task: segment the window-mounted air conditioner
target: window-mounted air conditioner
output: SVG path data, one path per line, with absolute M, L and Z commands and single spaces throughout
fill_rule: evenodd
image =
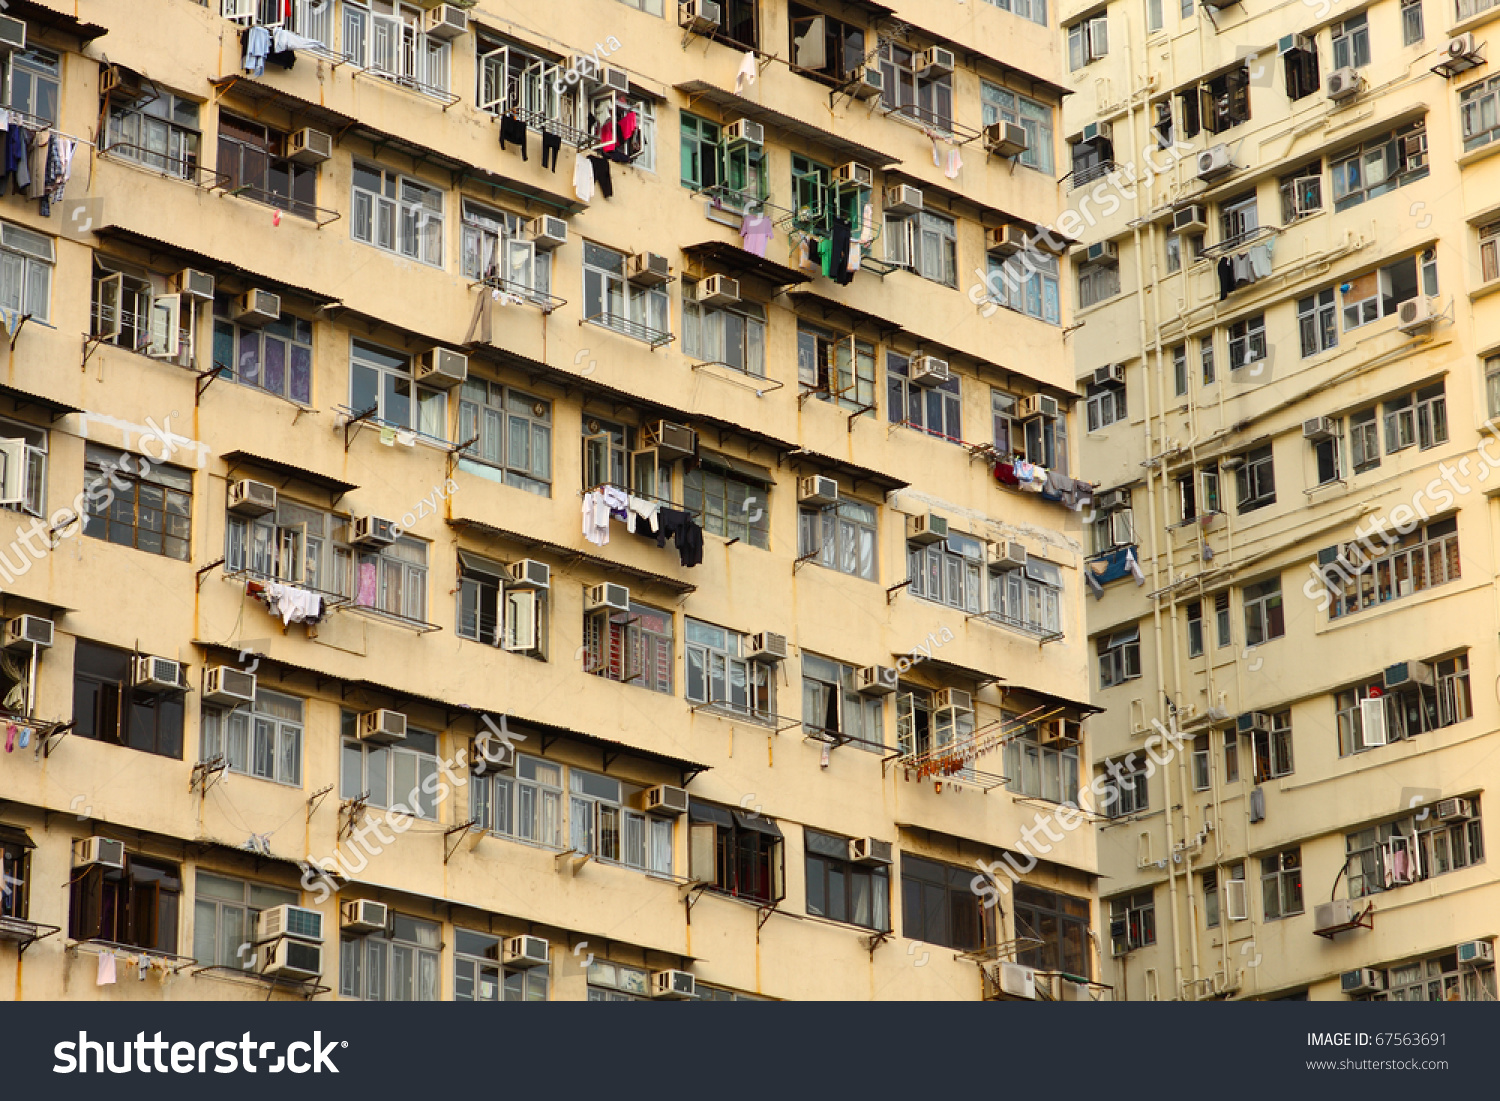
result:
M 671 1000 L 683 1000 L 696 998 L 695 977 L 688 972 L 677 970 L 665 970 L 653 973 L 651 979 L 651 996 L 656 999 Z
M 1247 735 L 1255 733 L 1268 733 L 1271 727 L 1271 718 L 1269 714 L 1257 711 L 1251 711 L 1240 714 L 1236 720 L 1236 730 L 1238 734 Z
M 234 321 L 247 326 L 254 326 L 279 320 L 281 313 L 281 301 L 279 295 L 260 289 L 252 289 L 234 299 L 231 309 L 231 316 Z
M 837 480 L 830 477 L 815 475 L 799 478 L 798 483 L 798 503 L 823 507 L 835 505 L 839 502 L 839 486 Z
M 524 935 L 507 938 L 504 944 L 503 961 L 506 965 L 523 968 L 544 967 L 550 963 L 550 944 L 545 938 Z
M 1188 204 L 1173 211 L 1172 218 L 1172 232 L 1177 233 L 1190 233 L 1207 231 L 1207 212 L 1205 206 L 1201 204 Z
M 883 95 L 885 90 L 884 73 L 875 65 L 865 65 L 855 69 L 846 90 L 856 99 L 865 100 L 872 99 Z
M 176 275 L 175 282 L 179 293 L 184 297 L 199 301 L 213 301 L 215 287 L 215 277 L 209 273 L 192 269 L 184 269 Z
M 378 745 L 390 745 L 404 740 L 407 732 L 407 718 L 403 713 L 389 709 L 378 709 L 360 714 L 358 729 L 358 736 L 361 741 Z
M 1198 179 L 1207 182 L 1226 176 L 1235 170 L 1230 149 L 1227 144 L 1220 143 L 1198 154 L 1196 162 L 1196 172 Z
M 848 162 L 838 167 L 834 174 L 835 184 L 871 188 L 874 181 L 873 172 L 868 166 L 855 162 Z
M 871 665 L 860 668 L 856 675 L 856 690 L 862 695 L 886 695 L 896 692 L 899 675 L 895 668 L 881 665 Z
M 999 961 L 998 966 L 999 989 L 1008 996 L 1030 1000 L 1035 1000 L 1037 996 L 1036 979 L 1036 972 L 1033 968 L 1007 961 Z
M 287 159 L 303 165 L 316 165 L 331 159 L 333 151 L 333 139 L 330 134 L 313 128 L 302 128 L 292 133 L 287 140 Z
M 293 904 L 282 904 L 260 912 L 256 918 L 255 939 L 260 943 L 286 936 L 317 943 L 323 940 L 323 914 L 317 910 Z
M 973 701 L 971 693 L 966 691 L 952 688 L 945 688 L 935 692 L 933 698 L 933 710 L 938 711 L 973 711 Z
M 232 483 L 228 492 L 227 507 L 230 512 L 245 516 L 261 516 L 275 511 L 278 499 L 278 492 L 275 486 L 263 482 L 247 479 L 241 479 Z
M 693 33 L 707 34 L 719 29 L 721 20 L 721 12 L 719 4 L 713 0 L 681 0 L 678 5 L 680 27 Z
M 889 865 L 893 863 L 893 846 L 891 842 L 869 837 L 851 839 L 849 843 L 849 858 L 851 862 L 866 865 Z
M 1016 540 L 1003 540 L 988 544 L 988 564 L 992 570 L 1008 570 L 1021 569 L 1026 566 L 1029 555 L 1025 545 Z
M 1027 246 L 1027 232 L 1024 227 L 1012 224 L 992 228 L 988 232 L 988 251 L 1004 255 L 1012 255 L 1023 251 Z
M 733 305 L 740 301 L 740 286 L 737 280 L 722 274 L 716 274 L 699 281 L 696 287 L 696 301 L 708 305 Z
M 627 269 L 627 277 L 632 284 L 643 286 L 657 286 L 670 281 L 672 277 L 669 261 L 665 255 L 647 252 L 634 254 L 630 257 Z
M 626 70 L 618 68 L 604 67 L 599 77 L 599 83 L 618 92 L 628 93 L 630 89 L 630 81 L 629 74 Z
M 550 588 L 550 566 L 546 563 L 532 559 L 522 559 L 510 564 L 508 587 L 520 589 L 531 589 L 544 590 Z
M 1040 745 L 1052 745 L 1061 744 L 1069 740 L 1068 726 L 1065 720 L 1059 717 L 1040 720 L 1037 724 L 1037 740 Z
M 92 866 L 99 866 L 123 870 L 125 857 L 124 843 L 118 840 L 94 836 L 73 841 L 73 865 L 74 869 Z
M 1112 260 L 1118 258 L 1118 245 L 1112 241 L 1101 241 L 1086 246 L 1077 255 L 1085 262 L 1095 262 L 1103 260 Z
M 605 610 L 613 612 L 628 612 L 630 604 L 630 592 L 628 587 L 613 583 L 604 583 L 590 587 L 587 591 L 585 603 L 585 612 Z
M 913 384 L 924 387 L 933 387 L 949 381 L 952 377 L 948 361 L 935 356 L 923 355 L 911 359 L 908 372 L 909 379 Z
M 1325 416 L 1320 416 L 1304 420 L 1302 427 L 1302 433 L 1304 440 L 1312 442 L 1322 442 L 1333 438 L 1335 434 L 1335 425 L 1333 419 Z
M 936 514 L 930 513 L 908 518 L 908 540 L 921 546 L 944 541 L 948 538 L 949 528 L 947 519 Z
M 374 900 L 360 899 L 344 902 L 341 909 L 341 927 L 344 932 L 360 935 L 383 933 L 387 927 L 389 919 L 389 910 L 386 904 Z
M 669 461 L 693 457 L 697 450 L 697 437 L 694 429 L 672 422 L 663 420 L 654 422 L 647 427 L 648 446 L 656 449 L 660 459 Z
M 394 521 L 373 516 L 363 516 L 352 519 L 349 538 L 351 543 L 364 546 L 390 546 L 398 539 L 397 526 Z
M 26 25 L 23 20 L 8 16 L 0 16 L 0 50 L 6 50 L 19 52 L 26 50 Z
M 206 703 L 223 704 L 231 706 L 254 702 L 257 682 L 256 675 L 230 666 L 215 666 L 205 670 L 202 700 Z
M 542 215 L 528 223 L 527 234 L 529 239 L 539 251 L 549 251 L 565 244 L 567 240 L 568 230 L 567 224 L 563 219 L 548 215 Z
M 1024 127 L 1019 124 L 1002 120 L 987 125 L 984 130 L 984 144 L 987 151 L 1003 157 L 1013 157 L 1028 150 L 1029 143 Z
M 187 690 L 186 669 L 181 662 L 156 656 L 142 655 L 134 658 L 132 685 L 138 689 L 154 692 L 169 692 Z
M 764 128 L 761 123 L 748 119 L 739 119 L 727 126 L 724 132 L 726 144 L 744 144 L 760 146 L 764 144 Z
M 283 938 L 261 946 L 259 950 L 258 973 L 263 976 L 290 979 L 312 979 L 321 976 L 323 969 L 323 948 L 321 944 L 293 938 Z
M 1465 821 L 1473 818 L 1473 804 L 1468 798 L 1450 798 L 1437 802 L 1434 806 L 1434 815 L 1440 821 Z
M 885 187 L 883 206 L 886 213 L 902 215 L 916 213 L 923 210 L 924 203 L 922 190 L 908 183 Z
M 1393 691 L 1411 688 L 1419 685 L 1430 686 L 1434 683 L 1432 669 L 1427 663 L 1416 661 L 1394 663 L 1385 669 L 1383 675 L 1383 686 L 1386 691 Z
M 1315 46 L 1312 40 L 1299 32 L 1281 37 L 1278 43 L 1278 56 L 1284 56 L 1292 52 L 1315 53 Z
M 515 765 L 515 746 L 494 734 L 481 734 L 475 738 L 472 744 L 470 763 L 471 771 L 480 774 L 490 774 L 507 771 Z
M 642 794 L 642 809 L 648 813 L 664 816 L 678 816 L 688 811 L 689 795 L 684 788 L 670 785 L 656 785 L 646 789 Z
M 1459 965 L 1477 965 L 1483 963 L 1493 963 L 1495 958 L 1493 943 L 1487 940 L 1477 940 L 1458 944 L 1456 951 Z
M 1420 296 L 1400 303 L 1397 309 L 1397 329 L 1405 333 L 1413 333 L 1429 327 L 1435 321 L 1429 301 L 1424 297 Z
M 1325 86 L 1326 93 L 1329 98 L 1336 101 L 1347 99 L 1355 95 L 1360 89 L 1361 79 L 1356 69 L 1349 67 L 1332 70 L 1327 76 Z
M 455 4 L 441 3 L 426 12 L 424 19 L 424 29 L 429 36 L 443 40 L 451 40 L 468 32 L 468 16 L 466 11 Z
M 1054 397 L 1042 394 L 1033 394 L 1018 399 L 1015 404 L 1015 418 L 1022 420 L 1026 420 L 1038 417 L 1055 417 L 1060 414 L 1061 408 L 1058 400 Z
M 788 646 L 786 636 L 775 632 L 760 632 L 750 636 L 746 655 L 748 659 L 763 663 L 775 663 L 785 660 L 788 655 Z
M 1480 53 L 1480 46 L 1472 32 L 1466 32 L 1450 39 L 1444 47 L 1444 53 L 1449 62 L 1477 62 L 1481 60 Z
M 44 617 L 32 615 L 21 615 L 9 619 L 6 624 L 4 636 L 4 645 L 6 650 L 29 650 L 33 647 L 40 649 L 50 648 L 54 642 L 54 624 L 52 620 Z
M 449 349 L 437 347 L 424 352 L 416 361 L 416 380 L 430 386 L 446 389 L 464 382 L 467 377 L 467 356 Z
M 1341 973 L 1340 983 L 1342 993 L 1353 996 L 1378 992 L 1385 990 L 1385 978 L 1383 972 L 1370 968 L 1360 968 Z
M 1112 122 L 1102 121 L 1086 124 L 1080 133 L 1079 142 L 1092 144 L 1102 142 L 1112 142 Z
M 955 57 L 952 51 L 942 47 L 935 46 L 916 54 L 912 61 L 913 69 L 919 77 L 938 77 L 951 74 L 955 67 Z
M 135 100 L 141 97 L 143 90 L 141 78 L 138 74 L 117 64 L 105 64 L 100 71 L 100 95 L 111 95 L 118 102 Z
M 1125 368 L 1123 364 L 1116 363 L 1098 367 L 1093 371 L 1092 380 L 1095 385 L 1103 385 L 1113 383 L 1123 384 L 1125 380 Z
M 1095 499 L 1095 509 L 1100 512 L 1107 512 L 1126 507 L 1129 502 L 1127 491 L 1118 489 L 1101 492 Z
M 1324 933 L 1342 929 L 1354 924 L 1357 919 L 1359 911 L 1357 901 L 1348 899 L 1334 899 L 1329 901 L 1317 904 L 1314 908 L 1314 933 Z

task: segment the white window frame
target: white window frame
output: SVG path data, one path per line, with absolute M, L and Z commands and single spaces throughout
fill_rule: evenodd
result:
M 258 954 L 253 949 L 256 938 L 256 924 L 259 913 L 276 906 L 300 904 L 301 897 L 298 891 L 254 882 L 209 871 L 200 867 L 195 874 L 193 901 L 193 952 L 200 966 L 232 968 L 253 972 L 259 965 Z M 199 954 L 206 931 L 214 950 L 206 957 Z M 242 891 L 237 903 L 227 897 L 231 884 Z M 226 921 L 238 923 L 239 936 L 232 936 L 232 924 L 226 927 Z M 204 888 L 213 886 L 219 894 L 206 893 Z M 226 937 L 237 941 L 231 950 Z M 206 883 L 205 879 L 219 881 L 215 884 Z
M 438 734 L 409 725 L 405 740 L 391 745 L 373 745 L 350 735 L 350 728 L 359 718 L 351 712 L 345 712 L 343 722 L 342 755 L 340 765 L 341 798 L 349 799 L 367 796 L 367 806 L 388 809 L 399 804 L 412 817 L 430 821 L 439 820 L 436 783 L 428 778 L 437 776 L 439 767 Z M 358 754 L 360 765 L 360 790 L 353 791 L 346 771 L 353 761 L 352 754 Z M 412 786 L 404 791 L 398 790 L 398 762 L 402 762 L 401 769 L 410 771 L 414 779 Z M 425 745 L 430 738 L 434 749 L 416 748 L 418 741 Z M 381 778 L 383 790 L 374 790 L 372 783 Z M 378 773 L 372 769 L 372 760 L 378 764 Z
M 300 788 L 303 776 L 304 728 L 305 703 L 302 699 L 264 688 L 257 688 L 255 703 L 228 710 L 209 708 L 203 709 L 199 759 L 206 762 L 221 755 L 230 772 Z M 258 749 L 264 742 L 270 757 L 268 769 L 261 767 L 263 753 Z M 278 705 L 289 715 L 294 710 L 297 717 L 286 717 L 266 708 L 272 704 Z
M 415 178 L 357 160 L 351 186 L 350 231 L 353 240 L 431 267 L 444 268 L 446 196 L 445 190 Z M 361 172 L 379 176 L 379 191 L 372 190 L 361 182 Z
M 55 245 L 53 239 L 6 221 L 0 221 L 0 306 L 10 310 L 23 317 L 28 316 L 42 322 L 50 322 L 50 300 L 53 271 L 55 264 Z

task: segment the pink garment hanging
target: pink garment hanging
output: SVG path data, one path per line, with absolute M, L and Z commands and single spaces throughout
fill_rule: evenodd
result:
M 376 563 L 366 561 L 359 566 L 359 583 L 356 603 L 361 606 L 372 606 L 376 603 L 377 571 Z
M 632 138 L 638 128 L 638 116 L 636 111 L 631 109 L 620 120 L 619 128 L 620 142 L 627 142 Z
M 98 957 L 98 963 L 96 981 L 96 985 L 100 986 L 116 984 L 116 962 L 114 954 L 109 951 L 103 951 Z

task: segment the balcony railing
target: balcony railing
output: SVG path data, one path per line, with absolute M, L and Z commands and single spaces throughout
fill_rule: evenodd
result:
M 648 343 L 653 350 L 671 342 L 676 338 L 671 332 L 656 329 L 639 322 L 607 313 L 594 315 L 583 318 L 580 324 L 591 324 Z

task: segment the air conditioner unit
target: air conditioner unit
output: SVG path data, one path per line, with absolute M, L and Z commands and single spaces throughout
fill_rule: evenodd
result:
M 1067 732 L 1064 720 L 1059 717 L 1041 720 L 1037 724 L 1037 738 L 1038 744 L 1044 745 L 1061 744 L 1067 739 Z
M 532 559 L 521 559 L 509 565 L 509 587 L 520 589 L 529 589 L 544 590 L 550 588 L 550 566 L 546 563 Z
M 534 219 L 528 223 L 527 232 L 528 237 L 538 250 L 548 251 L 566 244 L 568 232 L 567 224 L 563 219 L 548 215 L 544 215 Z
M 1207 227 L 1207 214 L 1205 206 L 1201 204 L 1189 204 L 1173 211 L 1172 218 L 1172 232 L 1177 233 L 1183 233 L 1204 232 Z
M 764 144 L 764 128 L 761 123 L 748 119 L 739 119 L 729 125 L 725 129 L 725 142 L 731 144 L 746 144 L 759 146 Z
M 693 33 L 706 34 L 718 30 L 721 22 L 721 13 L 719 4 L 713 0 L 681 0 L 678 6 L 679 12 L 679 26 Z
M 693 975 L 687 972 L 678 970 L 665 970 L 653 973 L 651 980 L 651 996 L 656 999 L 673 1000 L 691 999 L 696 997 L 695 980 Z
M 1126 507 L 1129 501 L 1126 490 L 1116 489 L 1100 493 L 1095 499 L 1095 507 L 1097 512 L 1107 512 Z
M 868 166 L 855 162 L 848 162 L 838 167 L 834 174 L 835 184 L 868 188 L 873 187 L 873 172 Z
M 1272 722 L 1269 714 L 1257 711 L 1251 711 L 1239 715 L 1236 720 L 1236 730 L 1238 734 L 1268 733 L 1271 728 Z
M 935 691 L 933 699 L 933 710 L 938 711 L 952 710 L 957 711 L 973 711 L 973 700 L 970 692 L 952 688 L 946 688 Z
M 202 698 L 205 703 L 224 704 L 232 706 L 254 702 L 257 683 L 255 674 L 228 666 L 216 666 L 205 670 L 205 678 Z
M 345 932 L 361 935 L 377 933 L 383 933 L 387 927 L 389 919 L 389 910 L 386 904 L 373 900 L 361 899 L 344 902 L 341 909 L 341 928 Z
M 798 479 L 798 503 L 823 507 L 835 505 L 839 502 L 839 486 L 837 480 L 830 477 L 813 475 Z
M 1456 951 L 1459 965 L 1487 963 L 1493 963 L 1495 958 L 1493 942 L 1486 940 L 1477 940 L 1458 944 Z
M 0 48 L 17 52 L 24 51 L 26 47 L 26 25 L 23 20 L 8 16 L 0 16 Z
M 178 291 L 182 296 L 198 301 L 213 301 L 215 287 L 215 278 L 212 274 L 192 269 L 185 269 L 178 273 L 175 280 Z
M 524 935 L 506 939 L 504 944 L 503 961 L 506 965 L 527 968 L 548 966 L 550 960 L 549 941 L 540 937 Z
M 468 16 L 466 11 L 455 4 L 441 3 L 425 12 L 424 27 L 426 34 L 437 39 L 451 40 L 468 32 Z
M 630 257 L 628 268 L 628 279 L 634 284 L 644 286 L 656 286 L 671 281 L 671 269 L 667 256 L 648 252 L 635 254 Z
M 349 541 L 353 544 L 367 546 L 387 546 L 393 544 L 398 537 L 397 526 L 394 521 L 373 516 L 355 517 L 350 525 Z
M 323 968 L 323 948 L 321 944 L 290 938 L 284 938 L 262 946 L 259 951 L 258 972 L 261 976 L 288 979 L 314 979 L 321 976 Z
M 430 386 L 447 389 L 464 382 L 467 377 L 467 355 L 444 348 L 433 348 L 423 353 L 416 361 L 416 380 Z
M 697 434 L 692 428 L 669 421 L 659 421 L 648 424 L 646 434 L 647 440 L 645 447 L 655 447 L 660 459 L 666 461 L 674 461 L 678 459 L 690 458 L 697 453 Z
M 312 128 L 302 128 L 292 133 L 287 140 L 287 158 L 302 165 L 314 165 L 330 160 L 333 152 L 333 140 L 331 134 Z
M 1305 441 L 1320 442 L 1332 439 L 1335 435 L 1335 423 L 1330 417 L 1320 416 L 1303 421 L 1302 432 Z
M 1123 364 L 1115 363 L 1096 368 L 1093 373 L 1092 377 L 1094 385 L 1103 385 L 1113 383 L 1123 384 L 1125 380 L 1125 368 Z
M 1028 550 L 1024 544 L 1014 540 L 1003 540 L 989 544 L 988 563 L 991 570 L 1001 570 L 1024 569 L 1028 560 Z
M 1360 87 L 1360 77 L 1356 69 L 1345 67 L 1331 71 L 1327 76 L 1325 86 L 1327 97 L 1336 101 L 1350 98 L 1358 92 Z
M 1102 241 L 1087 245 L 1082 251 L 1082 258 L 1086 263 L 1118 258 L 1118 247 L 1114 241 Z
M 626 70 L 618 68 L 604 67 L 600 75 L 600 81 L 604 86 L 619 92 L 630 93 L 630 81 L 629 74 Z
M 229 489 L 227 503 L 228 510 L 238 515 L 259 516 L 274 512 L 277 506 L 278 492 L 275 486 L 263 482 L 247 479 L 241 479 L 232 483 Z
M 1295 51 L 1310 53 L 1315 51 L 1314 42 L 1303 34 L 1295 33 L 1281 38 L 1278 43 L 1278 56 L 1284 56 Z
M 846 90 L 856 99 L 865 100 L 883 96 L 885 89 L 884 73 L 876 66 L 869 65 L 856 68 Z
M 142 94 L 142 83 L 139 75 L 116 64 L 107 64 L 100 69 L 100 95 L 119 93 L 117 100 L 137 100 Z
M 185 668 L 181 662 L 156 656 L 142 655 L 134 659 L 133 676 L 132 683 L 134 688 L 155 692 L 162 692 L 186 690 L 187 685 Z
M 908 518 L 908 540 L 913 543 L 924 545 L 945 541 L 950 533 L 947 519 L 935 514 L 929 513 Z
M 1429 327 L 1435 321 L 1428 299 L 1419 296 L 1399 304 L 1397 311 L 1397 327 L 1401 332 L 1410 333 Z
M 984 142 L 986 150 L 1003 157 L 1016 156 L 1028 150 L 1029 142 L 1024 128 L 1016 123 L 1000 121 L 987 125 L 984 129 Z
M 889 865 L 893 863 L 893 846 L 891 842 L 868 837 L 851 839 L 849 843 L 849 858 L 852 863 L 867 865 Z
M 955 70 L 955 58 L 953 52 L 945 48 L 935 46 L 916 54 L 911 63 L 918 77 L 931 77 L 949 75 Z
M 908 373 L 909 379 L 913 384 L 924 387 L 936 386 L 949 381 L 952 376 L 947 360 L 933 356 L 925 355 L 916 357 L 911 361 Z
M 604 610 L 614 612 L 628 612 L 630 605 L 630 590 L 625 586 L 613 583 L 603 583 L 589 588 L 586 593 L 585 612 Z
M 1027 232 L 1024 227 L 1017 225 L 1006 225 L 990 229 L 988 233 L 988 250 L 1003 255 L 1010 255 L 1023 251 L 1027 246 Z
M 923 192 L 918 188 L 907 183 L 885 187 L 883 204 L 886 214 L 910 214 L 922 211 L 924 205 Z
M 749 636 L 746 655 L 749 660 L 767 664 L 773 664 L 784 660 L 789 656 L 786 635 L 773 632 L 761 632 Z
M 4 639 L 4 647 L 8 650 L 29 650 L 33 647 L 40 649 L 50 648 L 54 642 L 54 622 L 48 618 L 32 615 L 21 615 L 9 619 L 6 624 Z
M 1432 668 L 1424 662 L 1408 661 L 1392 664 L 1386 668 L 1383 675 L 1383 684 L 1386 691 L 1393 691 L 1421 685 L 1430 686 L 1434 683 Z
M 1358 917 L 1359 911 L 1357 902 L 1349 899 L 1335 899 L 1330 901 L 1317 904 L 1314 909 L 1314 933 L 1322 933 L 1339 930 L 1354 924 Z
M 1204 181 L 1214 180 L 1233 172 L 1235 168 L 1229 147 L 1222 143 L 1212 147 L 1198 155 L 1196 163 L 1197 177 Z
M 94 865 L 123 870 L 125 857 L 124 843 L 122 841 L 96 836 L 73 841 L 73 865 L 75 869 Z
M 1056 398 L 1048 395 L 1040 394 L 1034 394 L 1019 398 L 1015 404 L 1015 418 L 1025 420 L 1043 416 L 1050 417 L 1057 417 L 1060 412 L 1060 404 Z
M 1480 47 L 1473 33 L 1467 32 L 1451 38 L 1445 46 L 1444 52 L 1449 61 L 1478 61 L 1480 57 Z
M 1369 968 L 1360 968 L 1342 973 L 1340 981 L 1342 993 L 1352 996 L 1378 992 L 1385 990 L 1385 978 L 1382 972 Z
M 1037 996 L 1036 983 L 1036 972 L 1033 968 L 1007 961 L 999 961 L 998 968 L 999 989 L 1006 995 L 1029 1000 L 1035 1000 Z
M 358 727 L 358 736 L 361 741 L 377 745 L 390 745 L 404 740 L 407 732 L 407 718 L 403 713 L 389 709 L 377 709 L 360 715 Z
M 1112 122 L 1094 122 L 1086 125 L 1080 133 L 1080 143 L 1096 143 L 1101 141 L 1112 142 Z
M 894 692 L 898 685 L 898 671 L 893 667 L 878 665 L 871 665 L 860 668 L 856 675 L 856 690 L 863 695 L 886 695 Z
M 279 320 L 281 313 L 281 300 L 279 295 L 261 289 L 253 289 L 235 298 L 231 310 L 231 315 L 233 320 L 243 325 L 254 326 Z
M 648 813 L 664 816 L 677 816 L 687 812 L 689 803 L 689 796 L 684 788 L 668 785 L 656 785 L 645 790 L 642 795 L 642 807 Z
M 703 279 L 696 286 L 696 300 L 706 305 L 730 305 L 740 302 L 740 288 L 737 280 L 721 274 L 716 274 Z
M 1438 821 L 1458 821 L 1469 820 L 1473 818 L 1473 806 L 1470 800 L 1465 798 L 1450 798 L 1437 802 L 1434 806 L 1434 814 Z
M 266 942 L 282 937 L 291 937 L 310 942 L 320 943 L 323 938 L 323 914 L 317 910 L 293 904 L 282 904 L 260 912 L 256 917 L 255 938 L 257 942 Z

